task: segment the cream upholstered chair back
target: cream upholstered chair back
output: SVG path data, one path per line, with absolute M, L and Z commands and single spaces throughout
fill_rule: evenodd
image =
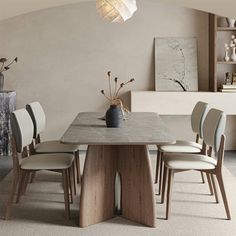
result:
M 26 108 L 30 115 L 32 119 L 34 127 L 34 133 L 33 137 L 36 138 L 37 138 L 37 136 L 45 130 L 46 122 L 46 118 L 45 113 L 40 103 L 38 102 L 33 102 L 26 105 Z
M 220 147 L 222 135 L 224 135 L 225 128 L 226 124 L 226 115 L 223 111 L 215 109 L 211 109 L 208 113 L 205 119 L 203 126 L 203 139 L 206 144 L 207 145 L 211 147 L 212 147 L 215 152 L 218 152 Z
M 192 129 L 195 133 L 199 135 L 200 138 L 202 138 L 203 134 L 203 124 L 207 114 L 209 110 L 208 104 L 203 102 L 199 101 L 195 106 L 192 112 L 191 119 L 191 123 Z
M 11 115 L 11 124 L 13 136 L 15 137 L 16 148 L 18 153 L 21 153 L 23 150 L 23 148 L 31 144 L 31 143 L 33 139 L 33 131 L 34 129 L 32 121 L 30 116 L 26 110 L 26 109 L 15 110 Z

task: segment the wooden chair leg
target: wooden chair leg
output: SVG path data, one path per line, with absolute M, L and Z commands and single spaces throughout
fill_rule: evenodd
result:
M 200 171 L 201 175 L 202 183 L 205 183 L 204 172 L 201 171 L 201 173 Z
M 30 181 L 31 173 L 32 172 L 28 171 L 27 170 L 26 175 L 23 187 L 22 192 L 23 195 L 26 193 L 27 187 Z
M 206 173 L 208 183 L 211 196 L 212 194 L 213 196 L 213 189 L 211 181 L 210 174 L 208 173 Z
M 73 191 L 72 188 L 73 190 L 72 185 L 71 170 L 70 168 L 69 168 L 67 172 L 68 183 L 69 191 L 70 203 L 73 204 Z
M 160 164 L 160 152 L 158 148 L 157 152 L 156 165 L 155 180 L 154 184 L 155 182 L 155 184 L 158 183 L 158 179 Z
M 225 208 L 225 209 L 227 215 L 227 219 L 230 220 L 231 220 L 231 216 L 228 203 L 225 190 L 224 184 L 221 172 L 217 172 L 219 173 L 216 173 L 216 175 L 219 185 L 223 200 Z
M 5 220 L 8 220 L 10 217 L 12 205 L 14 198 L 14 196 L 17 190 L 17 187 L 19 179 L 19 175 L 18 171 L 14 170 L 13 171 L 13 178 L 12 182 L 11 191 L 9 195 L 9 197 L 6 204 L 5 216 Z
M 171 207 L 171 199 L 173 184 L 174 175 L 174 171 L 170 169 L 169 170 L 168 177 L 168 181 L 167 196 L 166 212 L 166 219 L 168 220 L 170 215 Z
M 70 211 L 69 196 L 68 180 L 68 177 L 67 170 L 63 170 L 62 173 L 63 182 L 64 190 L 64 195 L 65 211 L 65 219 L 68 220 L 69 220 L 70 216 Z
M 167 177 L 167 168 L 164 164 L 164 171 L 163 175 L 162 188 L 161 200 L 161 204 L 165 203 L 164 202 L 165 194 L 166 185 Z
M 212 184 L 214 192 L 216 203 L 219 203 L 218 193 L 217 188 L 215 182 L 215 178 L 213 174 L 210 174 L 212 182 Z
M 36 171 L 34 171 L 31 173 L 30 182 L 31 183 L 33 183 L 36 176 Z
M 81 178 L 80 165 L 80 161 L 79 152 L 78 150 L 75 154 L 75 160 L 76 166 L 77 178 L 77 182 L 78 184 L 81 183 Z
M 73 177 L 72 176 L 73 180 L 74 193 L 76 196 L 77 191 L 76 178 L 75 167 L 76 169 L 75 164 L 75 162 L 74 162 L 71 169 L 72 169 L 72 173 Z
M 73 172 L 74 168 L 73 163 L 72 165 L 69 169 L 69 175 L 70 185 L 72 196 L 76 195 L 75 194 L 75 190 L 74 175 L 74 170 Z
M 159 185 L 158 194 L 159 196 L 161 192 L 162 182 L 163 172 L 163 168 L 164 162 L 163 164 L 162 155 L 163 155 L 160 151 L 160 157 L 159 155 L 160 159 L 160 166 L 159 181 Z
M 25 171 L 21 171 L 19 181 L 18 187 L 18 191 L 16 201 L 16 203 L 19 203 L 20 201 L 21 196 L 22 196 L 24 184 L 25 184 L 26 173 Z

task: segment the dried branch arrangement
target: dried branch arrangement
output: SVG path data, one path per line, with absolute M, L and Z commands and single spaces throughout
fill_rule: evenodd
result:
M 0 69 L 0 73 L 1 73 L 10 69 L 10 68 L 13 63 L 17 63 L 18 62 L 18 58 L 17 57 L 15 58 L 9 63 L 6 62 L 9 61 L 5 58 L 0 58 L 0 64 L 1 62 Z
M 115 105 L 120 106 L 123 111 L 128 112 L 129 112 L 128 108 L 124 106 L 124 104 L 122 100 L 119 96 L 121 91 L 126 85 L 135 81 L 134 78 L 131 79 L 124 83 L 120 83 L 118 86 L 118 78 L 116 77 L 112 80 L 111 76 L 111 72 L 109 71 L 107 74 L 108 79 L 108 83 L 109 91 L 107 95 L 104 90 L 101 90 L 101 92 L 110 103 L 111 105 Z M 113 80 L 114 82 L 114 87 L 112 90 L 112 82 Z

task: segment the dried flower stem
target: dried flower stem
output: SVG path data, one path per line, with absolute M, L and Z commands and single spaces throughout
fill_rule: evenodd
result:
M 115 81 L 114 94 L 114 99 L 116 97 L 116 93 L 117 89 L 118 78 L 117 77 L 113 80 Z
M 126 85 L 134 81 L 134 79 L 133 78 L 124 83 L 121 83 L 119 87 L 118 86 L 118 79 L 116 76 L 114 79 L 114 87 L 112 87 L 111 83 L 112 78 L 111 77 L 111 73 L 110 70 L 107 74 L 108 78 L 108 83 L 109 89 L 108 94 L 109 92 L 109 96 L 105 94 L 105 91 L 103 90 L 101 90 L 101 92 L 106 99 L 109 100 L 110 104 L 113 105 L 119 106 L 121 109 L 124 116 L 124 113 L 128 113 L 129 111 L 130 110 L 126 107 L 125 107 L 123 102 L 121 98 L 118 97 L 121 89 Z M 114 88 L 114 92 L 113 90 Z
M 104 90 L 101 90 L 101 92 L 104 96 L 106 98 L 111 102 L 112 102 L 112 99 L 110 98 L 105 94 Z
M 134 79 L 130 79 L 130 80 L 124 83 L 121 83 L 119 88 L 116 93 L 115 97 L 118 97 L 120 90 L 126 85 L 134 81 Z
M 1 65 L 0 73 L 4 71 L 4 66 L 5 62 L 2 62 L 2 67 Z
M 17 57 L 13 59 L 8 65 L 4 66 L 5 64 L 5 62 L 1 62 L 2 64 L 0 71 L 0 73 L 5 71 L 9 70 L 11 65 L 15 62 L 17 63 L 18 59 Z
M 109 88 L 110 98 L 112 101 L 112 97 L 111 84 L 111 73 L 109 70 L 108 74 Z

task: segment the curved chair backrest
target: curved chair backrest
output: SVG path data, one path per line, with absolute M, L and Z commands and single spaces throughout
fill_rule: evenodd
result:
M 26 105 L 26 108 L 30 115 L 33 122 L 34 128 L 34 133 L 33 137 L 36 138 L 37 138 L 38 135 L 45 130 L 46 122 L 46 117 L 43 109 L 40 103 L 38 102 L 33 102 Z
M 226 123 L 226 115 L 223 111 L 215 109 L 211 109 L 208 113 L 205 119 L 203 126 L 203 139 L 206 144 L 207 145 L 212 147 L 215 152 L 218 152 L 220 147 L 221 138 L 224 134 Z
M 195 106 L 192 112 L 191 119 L 191 124 L 193 132 L 194 132 L 199 135 L 200 138 L 204 137 L 203 136 L 203 124 L 207 114 L 209 110 L 208 104 L 203 102 L 199 101 Z
M 12 113 L 11 114 L 11 126 L 13 135 L 15 138 L 16 148 L 18 153 L 22 153 L 23 152 L 23 148 L 31 144 L 31 143 L 33 139 L 33 129 L 34 129 L 32 121 L 30 116 L 26 110 L 27 109 L 19 109 L 21 110 L 17 110 Z

